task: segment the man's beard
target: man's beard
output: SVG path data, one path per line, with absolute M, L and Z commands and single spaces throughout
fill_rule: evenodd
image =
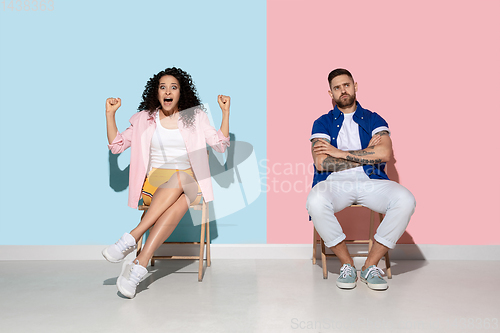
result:
M 335 100 L 335 102 L 339 108 L 346 108 L 352 106 L 355 102 L 356 95 L 355 94 L 353 95 L 345 94 L 340 96 L 339 100 Z M 348 96 L 348 98 L 344 100 L 341 98 L 344 96 Z

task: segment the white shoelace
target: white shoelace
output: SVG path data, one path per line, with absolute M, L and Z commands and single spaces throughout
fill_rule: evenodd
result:
M 344 264 L 341 268 L 340 274 L 340 278 L 345 278 L 349 275 L 355 275 L 350 273 L 355 273 L 355 271 L 353 267 L 346 264 Z
M 124 253 L 131 249 L 131 248 L 135 248 L 135 245 L 130 245 L 125 242 L 121 237 L 116 243 L 117 246 L 119 250 L 123 253 Z
M 378 277 L 382 278 L 383 270 L 377 267 L 371 267 L 372 268 L 369 268 L 367 273 L 366 275 L 366 279 L 368 279 L 372 273 L 373 278 L 374 277 Z
M 130 270 L 129 279 L 129 280 L 137 286 L 139 283 L 141 279 L 141 278 L 138 272 L 134 270 L 134 267 L 139 264 L 132 263 Z

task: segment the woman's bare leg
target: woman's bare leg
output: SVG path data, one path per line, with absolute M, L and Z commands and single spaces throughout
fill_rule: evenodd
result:
M 190 176 L 184 172 L 175 172 L 169 180 L 158 188 L 154 194 L 149 208 L 137 227 L 130 232 L 137 242 L 142 236 L 160 217 L 170 206 L 176 202 L 179 197 L 183 193 L 188 206 L 197 197 L 198 183 Z
M 184 193 L 178 197 L 178 198 L 157 220 L 149 235 L 145 244 L 137 259 L 142 266 L 146 267 L 154 253 L 171 234 L 187 211 L 189 207 Z
M 183 192 L 182 187 L 177 188 L 158 188 L 155 193 L 152 200 L 148 210 L 142 219 L 137 227 L 130 232 L 137 242 L 150 227 L 159 219 L 161 215 L 167 211 L 169 207 L 176 202 Z

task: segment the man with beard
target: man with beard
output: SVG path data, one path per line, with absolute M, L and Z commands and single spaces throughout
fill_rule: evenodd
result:
M 345 69 L 335 69 L 327 76 L 330 87 L 329 93 L 336 105 L 333 110 L 317 119 L 313 124 L 311 140 L 315 171 L 312 189 L 307 198 L 307 208 L 317 231 L 326 244 L 341 261 L 342 267 L 336 283 L 339 288 L 350 289 L 356 287 L 357 273 L 344 240 L 346 236 L 334 214 L 353 204 L 358 204 L 385 215 L 374 237 L 374 243 L 361 270 L 360 278 L 370 288 L 376 290 L 387 290 L 387 282 L 382 277 L 382 270 L 377 267 L 378 263 L 388 250 L 395 247 L 397 241 L 404 232 L 415 209 L 415 200 L 411 192 L 401 185 L 390 180 L 384 171 L 385 163 L 392 158 L 392 144 L 387 122 L 376 113 L 363 108 L 356 99 L 357 85 L 349 71 Z

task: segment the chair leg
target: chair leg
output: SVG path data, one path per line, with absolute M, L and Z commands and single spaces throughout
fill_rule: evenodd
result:
M 321 246 L 321 254 L 322 260 L 323 274 L 323 278 L 326 279 L 328 278 L 327 263 L 327 261 L 325 249 L 325 245 L 323 239 L 320 240 Z
M 206 225 L 205 220 L 205 211 L 203 208 L 202 213 L 202 219 L 201 232 L 200 241 L 199 260 L 199 264 L 198 281 L 200 282 L 202 281 L 203 271 L 204 250 L 205 244 L 205 235 L 206 231 L 205 229 Z
M 142 245 L 143 237 L 141 236 L 137 243 L 136 250 L 136 256 L 137 258 L 142 250 Z
M 154 252 L 150 260 L 151 264 L 151 266 L 154 266 L 155 265 Z M 148 229 L 148 233 L 150 233 L 154 225 L 152 226 Z
M 385 255 L 386 268 L 386 272 L 388 279 L 392 279 L 391 265 L 388 251 Z
M 143 236 L 141 236 L 137 243 L 136 250 L 136 258 L 139 255 L 142 250 L 142 248 Z M 142 220 L 145 215 L 147 211 L 147 208 L 143 213 L 141 217 L 141 222 Z
M 374 211 L 371 210 L 370 213 L 370 218 L 369 235 L 369 247 L 368 251 L 371 251 L 372 246 L 373 246 L 374 228 Z
M 386 272 L 388 279 L 392 279 L 391 265 L 390 260 L 389 254 L 387 251 L 385 255 L 384 254 L 386 266 Z M 379 222 L 381 223 L 384 217 L 384 215 L 380 213 L 379 214 Z M 373 215 L 373 210 L 372 213 Z
M 315 227 L 313 227 L 313 247 L 312 262 L 314 266 L 316 263 L 316 255 L 317 239 L 316 235 L 317 233 L 315 229 Z
M 210 267 L 211 265 L 211 261 L 210 242 L 210 233 L 209 214 L 209 207 L 207 203 L 206 206 L 206 249 L 207 267 Z

